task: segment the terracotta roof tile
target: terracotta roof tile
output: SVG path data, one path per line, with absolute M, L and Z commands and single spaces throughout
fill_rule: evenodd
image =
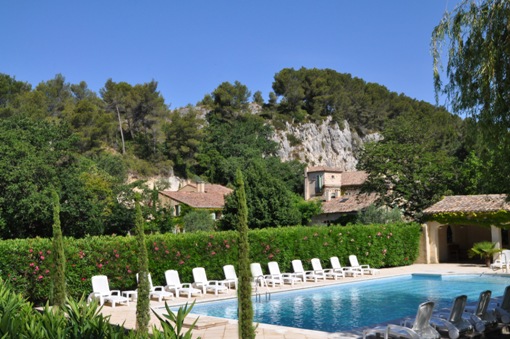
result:
M 354 171 L 350 172 L 345 172 L 341 173 L 341 182 L 342 186 L 360 186 L 365 183 L 368 177 L 368 174 L 364 171 Z
M 317 166 L 315 167 L 308 167 L 307 170 L 308 173 L 317 172 L 333 172 L 340 173 L 345 171 L 339 168 L 330 167 L 322 166 Z
M 361 194 L 350 196 L 341 196 L 332 200 L 323 202 L 322 209 L 324 213 L 343 213 L 356 212 L 360 210 L 369 206 L 375 202 L 377 198 L 377 194 L 373 193 L 368 194 Z
M 172 199 L 190 206 L 196 208 L 224 208 L 224 196 L 229 194 L 233 191 L 226 187 L 220 185 L 210 184 L 205 184 L 205 192 L 187 191 L 165 191 L 159 192 L 162 194 Z
M 507 195 L 505 194 L 491 194 L 489 195 L 468 195 L 446 196 L 440 201 L 424 210 L 423 214 L 430 214 L 446 212 L 485 212 L 503 210 L 510 210 L 510 204 L 506 201 Z

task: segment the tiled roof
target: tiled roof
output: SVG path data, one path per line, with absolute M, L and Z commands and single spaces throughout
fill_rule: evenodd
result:
M 323 202 L 322 207 L 323 213 L 343 213 L 356 212 L 369 206 L 375 202 L 377 198 L 377 194 L 373 193 L 368 194 L 361 194 L 349 196 L 343 196 Z
M 220 185 L 210 184 L 205 184 L 205 192 L 189 191 L 165 191 L 159 192 L 162 194 L 172 199 L 190 206 L 196 208 L 224 208 L 224 196 L 231 193 L 233 191 L 226 187 Z
M 424 210 L 423 214 L 430 214 L 448 212 L 486 212 L 504 210 L 510 210 L 510 204 L 506 201 L 507 195 L 505 194 L 491 194 L 489 195 L 468 195 L 446 196 L 440 201 Z
M 365 183 L 368 177 L 368 174 L 364 171 L 355 171 L 351 172 L 345 172 L 341 173 L 341 182 L 342 186 L 360 186 Z
M 308 173 L 317 172 L 333 172 L 340 173 L 345 171 L 339 168 L 330 167 L 322 166 L 318 166 L 316 167 L 308 167 L 307 170 Z

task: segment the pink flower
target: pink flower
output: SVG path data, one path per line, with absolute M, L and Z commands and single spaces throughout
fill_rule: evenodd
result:
M 212 245 L 210 241 L 207 246 L 210 247 L 212 247 Z
M 164 253 L 169 254 L 169 251 L 167 250 L 164 251 L 166 252 Z
M 158 247 L 154 247 L 154 250 L 157 251 L 160 249 Z
M 114 255 L 116 256 L 114 257 L 119 258 L 119 254 L 118 253 Z
M 29 253 L 32 253 L 33 251 L 33 249 L 29 249 Z
M 38 277 L 39 280 L 42 280 L 43 278 L 42 274 L 41 276 L 40 274 Z
M 179 263 L 179 265 L 183 265 L 184 263 L 185 262 L 181 260 Z
M 231 247 L 229 246 L 231 245 L 227 244 L 224 246 L 228 249 Z
M 271 253 L 272 254 L 269 254 L 268 258 L 271 259 L 275 256 Z
M 42 260 L 46 259 L 45 258 L 45 257 L 41 255 L 40 258 Z
M 132 272 L 132 271 L 128 269 L 127 273 L 128 272 L 130 275 Z
M 81 279 L 82 281 L 86 281 L 86 278 L 82 277 Z
M 35 271 L 38 271 L 39 269 L 39 267 L 37 265 L 35 268 Z
M 44 253 L 41 251 L 40 250 L 39 255 L 42 255 Z
M 47 274 L 50 272 L 47 268 L 44 273 Z
M 216 253 L 215 251 L 212 251 L 211 254 L 212 255 L 214 256 Z
M 48 253 L 46 254 L 51 254 L 51 251 L 49 250 L 45 251 Z
M 97 266 L 98 268 L 102 268 L 103 266 L 100 262 Z
M 30 263 L 29 267 L 30 265 L 30 267 L 34 267 L 35 264 L 34 263 Z

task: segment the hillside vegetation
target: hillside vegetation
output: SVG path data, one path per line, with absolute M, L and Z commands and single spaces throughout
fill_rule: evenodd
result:
M 4 238 L 49 236 L 51 231 L 50 187 L 56 187 L 61 197 L 62 228 L 65 235 L 124 234 L 133 229 L 132 188 L 137 185 L 144 190 L 144 214 L 151 217 L 147 230 L 165 232 L 172 229 L 174 221 L 157 204 L 155 194 L 138 182 L 126 185 L 128 172 L 139 177 L 175 175 L 231 186 L 237 167 L 242 170 L 245 181 L 251 228 L 305 224 L 313 207 L 302 201 L 304 163 L 296 161 L 283 162 L 277 157 L 278 145 L 271 139 L 276 129 L 285 129 L 286 124 L 321 123 L 326 119 L 342 127 L 347 122 L 359 135 L 380 131 L 384 139 L 380 142 L 366 145 L 359 155 L 360 167 L 371 174 L 370 189 L 384 192 L 390 184 L 393 194 L 386 199 L 387 204 L 401 207 L 408 216 L 419 218 L 421 209 L 445 193 L 474 193 L 495 189 L 483 177 L 491 163 L 481 161 L 475 152 L 480 146 L 475 136 L 476 125 L 468 120 L 462 120 L 441 108 L 389 91 L 383 86 L 331 70 L 330 69 L 284 69 L 274 76 L 273 91 L 266 102 L 260 92 L 253 93 L 240 82 L 221 84 L 194 106 L 170 110 L 157 88 L 156 80 L 141 84 L 107 81 L 98 94 L 90 90 L 85 82 L 70 85 L 61 74 L 33 87 L 9 75 L 0 74 L 0 234 Z M 218 227 L 232 230 L 233 225 L 224 222 Z M 161 181 L 156 188 L 165 188 L 165 182 Z

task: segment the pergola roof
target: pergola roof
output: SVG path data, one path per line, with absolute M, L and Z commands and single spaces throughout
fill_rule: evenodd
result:
M 445 213 L 449 212 L 453 213 L 458 212 L 494 212 L 502 210 L 510 211 L 510 205 L 506 200 L 508 195 L 504 194 L 490 194 L 488 195 L 468 195 L 446 196 L 440 201 L 424 210 L 423 213 L 427 215 L 439 213 Z

